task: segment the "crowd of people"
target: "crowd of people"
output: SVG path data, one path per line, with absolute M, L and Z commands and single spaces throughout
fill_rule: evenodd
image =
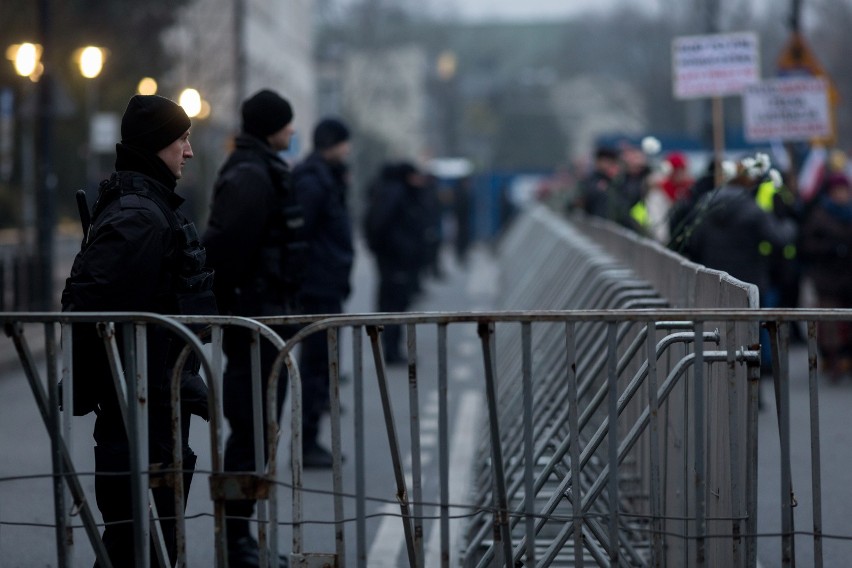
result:
M 201 234 L 181 211 L 177 185 L 193 153 L 189 138 L 191 121 L 179 105 L 158 95 L 133 95 L 123 115 L 114 173 L 101 183 L 94 210 L 83 215 L 86 232 L 61 298 L 64 311 L 260 316 L 340 314 L 350 293 L 355 250 L 349 188 L 350 129 L 340 118 L 325 117 L 314 126 L 311 153 L 292 167 L 280 155 L 290 147 L 294 108 L 276 92 L 264 88 L 241 103 L 241 129 L 213 187 L 209 225 Z M 845 160 L 835 158 L 826 165 L 819 191 L 806 200 L 772 168 L 768 156 L 759 154 L 733 162 L 713 162 L 694 180 L 685 154 L 672 153 L 653 166 L 642 147 L 598 148 L 592 171 L 577 184 L 566 209 L 608 219 L 663 243 L 692 260 L 757 285 L 763 307 L 799 307 L 803 277 L 813 284 L 819 308 L 852 308 L 852 190 Z M 408 160 L 384 163 L 368 187 L 362 228 L 378 272 L 376 312 L 408 311 L 427 277 L 442 277 L 439 252 L 443 236 L 443 213 L 450 201 L 456 209 L 455 254 L 463 266 L 469 246 L 470 186 L 465 178 L 443 194 L 436 179 Z M 113 565 L 130 566 L 135 562 L 128 435 L 96 324 L 74 324 L 75 415 L 95 412 L 95 498 L 106 524 L 102 539 Z M 231 429 L 225 451 L 225 471 L 244 472 L 255 470 L 252 386 L 252 335 L 243 329 L 225 330 L 224 412 Z M 167 332 L 150 328 L 148 332 L 149 454 L 152 466 L 168 471 L 172 458 L 170 379 L 182 345 Z M 318 442 L 320 419 L 329 408 L 329 347 L 325 333 L 317 333 L 301 343 L 299 368 L 303 384 L 302 456 L 304 467 L 331 468 L 332 454 Z M 228 563 L 235 568 L 259 566 L 260 553 L 250 525 L 256 502 L 250 498 L 226 502 Z M 191 413 L 208 420 L 207 391 L 196 360 L 181 369 L 183 481 L 188 492 L 196 457 L 188 444 Z M 852 372 L 852 328 L 848 322 L 823 322 L 817 335 L 823 369 L 834 378 Z M 161 483 L 153 492 L 171 565 L 176 561 L 172 489 Z M 392 365 L 406 362 L 400 326 L 388 326 L 381 338 L 385 361 Z M 259 349 L 263 397 L 276 354 L 270 344 Z M 279 419 L 288 386 L 286 372 L 279 377 L 276 405 Z M 286 339 L 298 330 L 288 326 L 276 330 Z M 281 555 L 276 565 L 287 566 L 287 558 Z
M 671 152 L 654 165 L 640 147 L 626 145 L 620 148 L 598 147 L 591 173 L 580 179 L 567 199 L 566 210 L 605 218 L 662 243 L 691 260 L 757 286 L 762 307 L 797 308 L 808 302 L 822 308 L 852 308 L 852 187 L 847 160 L 842 152 L 834 151 L 824 165 L 815 190 L 804 195 L 797 191 L 795 178 L 776 171 L 767 154 L 747 155 L 738 160 L 710 161 L 705 170 L 693 177 L 686 154 Z M 827 376 L 837 379 L 852 372 L 852 329 L 849 322 L 820 322 L 817 337 L 822 369 Z M 793 327 L 793 341 L 802 340 L 800 328 Z M 812 290 L 814 301 L 802 296 L 803 289 Z
M 356 252 L 350 194 L 351 128 L 337 117 L 324 117 L 313 127 L 311 152 L 293 165 L 283 159 L 294 134 L 294 108 L 281 94 L 264 88 L 241 102 L 240 130 L 214 184 L 207 228 L 200 233 L 181 209 L 184 200 L 176 190 L 184 168 L 194 155 L 190 141 L 191 120 L 177 103 L 157 95 L 133 95 L 122 117 L 114 173 L 101 183 L 93 211 L 80 207 L 85 235 L 62 294 L 63 312 L 152 312 L 161 314 L 228 315 L 248 317 L 339 314 L 351 292 L 351 276 Z M 370 183 L 362 228 L 378 269 L 376 312 L 404 312 L 410 308 L 426 277 L 443 277 L 439 251 L 444 235 L 444 213 L 451 201 L 456 206 L 455 252 L 460 265 L 465 262 L 469 245 L 469 187 L 464 179 L 450 193 L 411 161 L 387 162 Z M 95 493 L 105 525 L 101 540 L 113 566 L 133 566 L 136 560 L 130 478 L 131 445 L 102 340 L 95 324 L 74 324 L 74 414 L 95 413 Z M 268 341 L 260 344 L 261 401 L 253 400 L 254 336 L 246 329 L 228 326 L 224 332 L 223 407 L 230 431 L 225 445 L 224 470 L 233 473 L 256 471 L 254 408 L 261 408 L 265 425 L 267 386 L 278 353 Z M 170 380 L 184 345 L 172 334 L 149 325 L 147 359 L 149 400 L 149 452 L 151 468 L 166 471 L 173 467 Z M 318 442 L 322 416 L 330 410 L 328 335 L 314 333 L 300 343 L 299 366 L 302 385 L 301 464 L 307 468 L 332 468 L 332 453 Z M 251 493 L 225 502 L 228 565 L 234 568 L 259 567 L 261 551 L 252 529 L 256 498 Z M 183 478 L 188 493 L 197 457 L 188 444 L 191 413 L 208 420 L 208 390 L 195 359 L 181 369 Z M 152 490 L 170 566 L 177 562 L 174 489 L 163 483 Z M 387 365 L 404 363 L 401 328 L 390 325 L 381 338 Z M 278 377 L 275 407 L 280 422 L 289 378 L 284 370 Z M 283 339 L 290 339 L 300 326 L 286 325 L 274 329 Z M 270 565 L 286 568 L 289 559 L 283 554 Z M 152 566 L 161 564 L 153 554 Z

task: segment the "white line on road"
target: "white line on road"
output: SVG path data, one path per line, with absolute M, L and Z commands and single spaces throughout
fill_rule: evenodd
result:
M 465 382 L 469 380 L 473 377 L 473 368 L 468 365 L 457 365 L 452 368 L 451 373 L 451 377 L 454 382 Z
M 479 394 L 473 391 L 468 391 L 462 395 L 455 423 L 450 456 L 450 470 L 453 472 L 449 495 L 449 503 L 459 503 L 464 502 L 469 490 L 472 466 L 471 461 L 475 451 L 481 401 Z M 433 521 L 431 531 L 425 552 L 425 566 L 441 566 L 441 538 L 439 521 Z M 461 527 L 461 519 L 450 519 L 450 566 L 456 566 L 455 558 L 458 552 L 458 537 Z M 451 515 L 457 512 L 451 510 Z
M 398 568 L 398 558 L 404 542 L 404 532 L 401 519 L 399 518 L 400 510 L 398 506 L 387 504 L 380 507 L 380 513 L 390 515 L 383 518 L 369 552 L 368 558 L 371 567 L 378 568 Z
M 469 488 L 471 469 L 470 461 L 474 453 L 477 428 L 481 404 L 479 394 L 470 390 L 462 395 L 454 424 L 450 456 L 450 469 L 453 473 L 449 497 L 450 503 L 458 503 L 463 500 Z M 381 513 L 394 515 L 385 517 L 382 521 L 369 551 L 368 557 L 371 568 L 396 568 L 405 543 L 404 530 L 398 506 L 386 505 L 379 509 Z M 426 551 L 426 566 L 440 566 L 440 532 L 438 523 L 434 521 Z M 450 520 L 450 544 L 451 558 L 455 556 L 458 543 L 456 536 L 460 528 L 460 520 Z M 406 483 L 411 486 L 410 473 L 406 472 Z

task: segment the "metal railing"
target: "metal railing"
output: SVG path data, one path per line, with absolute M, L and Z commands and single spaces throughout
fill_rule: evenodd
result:
M 817 322 L 852 320 L 852 311 L 757 310 L 754 288 L 624 234 L 581 220 L 569 225 L 539 210 L 519 221 L 502 243 L 500 311 L 471 313 L 360 314 L 290 318 L 165 317 L 148 314 L 0 314 L 7 334 L 12 338 L 51 440 L 51 471 L 31 474 L 53 479 L 57 565 L 72 566 L 74 533 L 83 530 L 102 566 L 108 566 L 98 533 L 97 513 L 66 448 L 74 423 L 69 412 L 58 412 L 58 377 L 63 379 L 64 408 L 70 408 L 72 323 L 98 322 L 111 360 L 115 389 L 124 396 L 134 458 L 131 462 L 137 565 L 146 565 L 149 554 L 164 555 L 161 537 L 151 552 L 147 545 L 158 524 L 146 491 L 153 477 L 147 465 L 145 326 L 163 326 L 187 344 L 176 369 L 194 353 L 210 388 L 209 448 L 211 471 L 195 471 L 210 478 L 213 529 L 209 537 L 192 545 L 213 547 L 216 566 L 227 566 L 224 504 L 228 499 L 258 498 L 258 529 L 262 566 L 277 557 L 283 530 L 291 535 L 290 559 L 293 566 L 516 566 L 756 566 L 759 538 L 779 538 L 783 565 L 796 564 L 796 538 L 812 537 L 813 565 L 823 565 L 822 510 Z M 260 342 L 268 341 L 280 352 L 267 382 L 267 422 L 255 411 L 255 441 L 266 428 L 268 461 L 259 450 L 254 472 L 223 471 L 222 340 L 230 325 L 249 329 L 253 336 L 252 392 L 260 403 Z M 295 353 L 304 339 L 315 333 L 328 334 L 330 367 L 332 474 L 328 485 L 307 487 L 301 453 L 302 384 Z M 781 500 L 775 505 L 782 531 L 761 535 L 758 523 L 758 442 L 759 360 L 758 327 L 770 329 L 780 446 Z M 796 531 L 791 443 L 789 326 L 797 323 L 808 329 L 809 440 L 813 531 Z M 451 379 L 457 356 L 451 348 L 467 330 L 478 338 L 477 362 L 467 384 L 484 413 L 469 460 L 456 461 L 454 430 L 462 418 L 458 388 Z M 403 374 L 384 365 L 381 336 L 388 324 L 405 327 L 408 363 Z M 370 556 L 378 519 L 401 525 L 401 553 L 390 558 Z M 345 419 L 340 406 L 343 334 L 351 335 L 352 412 Z M 435 398 L 437 465 L 425 464 L 423 443 L 430 425 L 424 414 L 427 392 Z M 289 428 L 275 421 L 277 376 L 286 366 L 290 383 Z M 383 462 L 393 469 L 393 493 L 371 487 L 369 477 Z M 25 330 L 43 332 L 47 364 L 34 360 Z M 177 515 L 179 565 L 187 564 L 186 520 L 180 505 Z M 305 514 L 306 497 L 319 492 L 330 494 L 333 506 Z M 181 456 L 176 453 L 171 471 L 177 504 L 183 502 Z M 180 434 L 178 370 L 172 377 L 173 433 Z M 280 434 L 290 441 L 291 471 L 278 469 Z M 308 532 L 318 526 L 334 528 L 320 552 Z M 380 431 L 369 430 L 367 403 L 374 403 L 381 415 Z M 303 328 L 285 342 L 272 329 L 296 325 Z M 124 326 L 130 339 L 119 346 L 112 330 Z M 206 346 L 189 329 L 204 325 Z M 375 452 L 376 437 L 387 439 L 387 452 Z M 343 452 L 355 457 L 344 468 Z M 0 527 L 17 524 L 3 516 Z M 63 349 L 58 348 L 57 333 L 61 327 Z
M 294 565 L 312 566 L 330 556 L 303 550 L 302 530 L 311 523 L 330 522 L 336 527 L 333 563 L 371 566 L 365 545 L 369 518 L 386 497 L 367 493 L 363 479 L 376 464 L 364 462 L 364 414 L 358 386 L 375 379 L 380 391 L 399 510 L 405 536 L 405 565 L 426 566 L 425 535 L 438 531 L 440 565 L 515 565 L 626 565 L 755 566 L 757 531 L 757 412 L 758 353 L 738 331 L 767 321 L 772 333 L 783 487 L 792 487 L 789 391 L 788 326 L 801 321 L 808 329 L 813 531 L 795 531 L 793 492 L 785 492 L 777 510 L 782 523 L 781 542 L 785 565 L 795 564 L 793 541 L 804 534 L 812 536 L 814 565 L 823 565 L 821 474 L 816 322 L 852 320 L 852 312 L 812 310 L 655 310 L 529 311 L 453 314 L 359 315 L 323 319 L 310 324 L 281 348 L 280 362 L 291 368 L 292 440 L 299 439 L 299 377 L 291 350 L 310 333 L 328 332 L 333 347 L 342 329 L 353 329 L 355 493 L 343 490 L 339 400 L 339 358 L 332 352 L 332 440 L 336 459 L 331 489 L 335 502 L 331 519 L 305 519 L 300 508 L 303 486 L 298 450 L 293 453 L 292 483 L 284 482 L 270 459 L 255 475 L 265 486 L 259 530 L 274 555 L 280 526 L 292 527 Z M 103 315 L 3 314 L 0 319 L 16 344 L 44 422 L 51 434 L 54 490 L 58 566 L 71 565 L 68 533 L 83 529 L 97 557 L 105 564 L 93 510 L 63 444 L 71 417 L 58 411 L 57 379 L 72 380 L 67 349 L 56 349 L 55 329 L 83 321 L 103 321 Z M 470 498 L 451 502 L 450 438 L 452 430 L 448 338 L 458 326 L 475 326 L 481 341 L 480 389 L 486 411 L 482 448 L 477 452 Z M 257 323 L 198 318 L 183 322 L 146 314 L 110 314 L 117 325 L 163 325 L 181 337 L 200 358 L 211 387 L 210 445 L 213 486 L 231 479 L 221 469 L 220 365 L 183 324 L 204 322 L 211 325 L 214 344 L 226 325 L 245 325 L 275 341 L 273 334 Z M 134 524 L 142 544 L 154 526 L 145 512 L 147 471 L 144 419 L 144 368 L 132 373 L 132 357 L 124 369 L 134 443 L 137 514 Z M 438 389 L 439 482 L 434 493 L 427 493 L 418 456 L 421 393 Z M 389 375 L 382 361 L 380 330 L 387 324 L 405 325 L 409 333 L 407 395 L 402 403 L 393 400 Z M 60 372 L 39 376 L 20 326 L 44 325 L 47 356 L 59 365 Z M 595 326 L 605 339 L 603 364 L 582 346 Z M 292 488 L 292 519 L 279 520 L 278 487 Z M 428 327 L 437 330 L 437 353 L 422 353 L 417 339 Z M 217 528 L 205 544 L 216 548 L 217 566 L 225 565 L 223 533 Z M 453 523 L 467 517 L 461 550 L 451 548 Z M 215 526 L 222 527 L 224 491 L 213 491 Z M 137 363 L 144 360 L 145 333 L 133 332 Z M 435 356 L 436 376 L 423 376 L 421 360 Z M 520 344 L 502 353 L 504 339 L 519 334 Z M 344 503 L 356 502 L 355 517 L 344 516 Z M 547 367 L 548 353 L 558 353 L 561 365 Z M 407 444 L 397 428 L 407 423 Z M 516 360 L 511 367 L 499 363 L 504 356 Z M 274 420 L 265 426 L 277 435 L 279 428 Z M 345 537 L 354 524 L 355 544 Z M 72 503 L 67 503 L 62 484 L 70 490 Z

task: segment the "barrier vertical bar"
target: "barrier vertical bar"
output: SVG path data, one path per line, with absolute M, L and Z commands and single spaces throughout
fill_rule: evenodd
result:
M 224 422 L 222 398 L 223 388 L 224 351 L 223 346 L 224 333 L 222 325 L 213 325 L 211 331 L 211 369 L 212 377 L 208 377 L 209 387 L 209 399 L 213 402 L 208 406 L 211 414 L 211 424 L 209 429 L 211 438 L 210 442 L 211 448 L 215 448 L 212 458 L 212 464 L 213 476 L 223 474 L 224 437 L 221 426 Z M 214 517 L 214 537 L 215 561 L 217 567 L 224 566 L 227 560 L 227 538 L 225 522 L 225 504 L 223 500 L 218 498 L 213 501 Z
M 123 325 L 124 332 L 125 376 L 128 399 L 133 398 L 127 401 L 128 419 L 126 426 L 130 450 L 130 460 L 131 494 L 133 506 L 133 519 L 135 558 L 137 566 L 148 566 L 150 561 L 150 527 L 148 494 L 149 480 L 148 470 L 150 462 L 148 452 L 147 395 L 147 381 L 142 379 L 141 370 L 147 371 L 146 357 L 139 355 L 136 350 L 137 343 L 134 331 L 144 336 L 146 324 L 135 325 L 128 323 Z
M 396 497 L 399 502 L 410 566 L 416 566 L 416 555 L 410 509 L 399 442 L 387 379 L 379 332 L 379 328 L 375 326 L 367 326 L 367 332 L 370 337 L 377 378 L 385 421 L 386 428 L 397 487 Z
M 342 447 L 340 425 L 340 373 L 339 350 L 339 336 L 337 327 L 328 328 L 328 355 L 329 365 L 331 424 L 332 452 L 333 456 L 332 485 L 334 493 L 335 539 L 338 568 L 345 568 L 345 545 L 343 495 L 343 486 L 341 466 Z
M 618 535 L 619 513 L 619 493 L 618 489 L 619 477 L 618 448 L 618 403 L 617 344 L 617 324 L 610 322 L 607 326 L 607 366 L 608 396 L 608 414 L 609 418 L 607 434 L 609 478 L 608 482 L 609 496 L 609 556 L 611 563 L 615 565 L 619 565 L 619 544 Z
M 769 330 L 772 350 L 773 372 L 775 384 L 779 428 L 781 468 L 781 499 L 782 543 L 781 557 L 783 566 L 791 566 L 795 563 L 792 477 L 790 427 L 789 378 L 787 371 L 786 357 L 781 355 L 787 353 L 787 343 L 781 325 L 777 322 L 768 322 L 767 326 Z
M 363 328 L 355 325 L 352 329 L 353 351 L 353 379 L 355 447 L 356 529 L 356 565 L 360 568 L 367 568 L 366 518 L 366 497 L 365 450 L 364 399 L 363 370 L 363 343 L 362 338 Z
M 73 336 L 72 325 L 67 323 L 62 323 L 60 329 L 60 333 L 62 349 L 62 361 L 60 374 L 62 383 L 64 385 L 61 395 L 62 398 L 61 403 L 64 410 L 62 415 L 63 425 L 63 437 L 67 448 L 71 453 L 73 446 L 72 440 L 73 432 L 73 349 Z
M 406 329 L 406 337 L 408 357 L 409 414 L 410 418 L 411 453 L 413 511 L 413 519 L 414 541 L 416 556 L 416 565 L 422 568 L 424 559 L 423 531 L 424 533 L 423 521 L 422 476 L 421 459 L 419 394 L 419 388 L 417 370 L 417 349 L 416 328 L 415 324 L 407 324 Z
M 61 381 L 64 386 L 61 394 L 62 402 L 62 438 L 65 442 L 65 447 L 70 455 L 73 451 L 73 347 L 73 339 L 72 324 L 62 323 L 60 334 L 62 349 Z M 69 531 L 67 541 L 69 557 L 74 557 L 74 538 L 73 531 Z M 68 494 L 73 498 L 73 491 L 69 483 Z M 66 516 L 70 522 L 71 513 L 67 511 Z M 63 466 L 66 472 L 70 473 L 67 466 Z
M 816 341 L 816 323 L 810 320 L 807 324 L 808 350 L 808 371 L 810 402 L 810 411 L 812 482 L 813 519 L 814 545 L 814 567 L 819 568 L 823 567 L 822 518 L 821 456 L 819 418 L 819 405 L 818 360 Z
M 534 452 L 532 371 L 531 323 L 523 322 L 521 326 L 522 352 L 522 380 L 524 447 L 524 476 L 526 551 L 526 566 L 536 566 L 535 543 L 535 501 L 534 478 L 535 469 Z
M 575 322 L 568 321 L 565 325 L 566 366 L 569 394 L 569 421 L 570 451 L 572 486 L 572 515 L 574 543 L 574 563 L 577 568 L 584 568 L 584 555 L 583 536 L 585 528 L 582 501 L 583 496 L 581 483 L 580 458 L 581 451 L 580 444 L 580 411 L 577 372 Z
M 502 562 L 505 566 L 511 566 L 513 556 L 508 514 L 508 505 L 502 449 L 500 434 L 497 398 L 497 389 L 495 373 L 493 352 L 494 346 L 494 322 L 479 322 L 478 327 L 478 332 L 481 339 L 484 362 L 487 401 L 489 416 L 491 455 L 491 463 L 494 475 L 494 524 L 495 550 L 498 563 Z M 502 549 L 496 546 L 497 541 L 502 541 Z
M 696 533 L 696 566 L 705 566 L 706 558 L 706 484 L 705 453 L 706 449 L 705 428 L 705 399 L 703 322 L 695 322 L 694 326 L 695 340 L 695 354 L 694 375 L 695 379 L 694 396 L 694 482 Z
M 291 455 L 292 489 L 291 493 L 292 503 L 292 542 L 291 555 L 294 560 L 299 560 L 303 553 L 303 518 L 302 493 L 303 487 L 302 422 L 303 411 L 302 398 L 302 382 L 298 366 L 293 364 L 289 357 L 287 363 L 291 393 L 291 441 L 290 445 Z
M 167 480 L 170 475 L 172 482 L 169 486 L 173 491 L 173 499 L 175 515 L 175 540 L 177 556 L 177 568 L 186 568 L 186 538 L 184 505 L 185 501 L 184 470 L 182 434 L 182 413 L 180 391 L 182 369 L 187 359 L 178 358 L 174 371 L 169 376 L 170 381 L 171 403 L 172 461 L 173 474 L 164 474 L 163 481 Z
M 646 354 L 648 366 L 648 385 L 650 424 L 649 442 L 651 455 L 650 464 L 650 506 L 652 521 L 651 525 L 652 531 L 651 565 L 658 568 L 664 565 L 662 513 L 661 506 L 661 476 L 660 472 L 661 462 L 659 432 L 659 415 L 657 363 L 656 344 L 656 323 L 650 320 L 646 325 Z
M 251 373 L 251 391 L 253 426 L 253 437 L 254 471 L 257 476 L 262 477 L 265 472 L 265 455 L 266 451 L 264 442 L 265 438 L 266 425 L 264 420 L 265 412 L 262 395 L 262 378 L 260 334 L 257 329 L 252 329 L 250 347 Z M 261 568 L 266 568 L 269 564 L 268 527 L 268 500 L 259 500 L 256 505 L 259 558 Z
M 759 361 L 755 364 L 747 364 L 748 392 L 746 451 L 746 503 L 747 511 L 746 532 L 748 536 L 746 540 L 746 564 L 749 568 L 757 565 L 757 546 L 758 490 L 758 437 L 759 433 L 758 422 L 760 390 L 760 365 Z M 760 344 L 750 346 L 760 353 Z
M 440 494 L 441 568 L 450 568 L 450 535 L 449 506 L 449 431 L 448 394 L 447 333 L 448 327 L 446 323 L 440 323 L 437 328 L 438 352 L 438 390 L 439 434 L 439 476 Z
M 56 325 L 52 322 L 45 322 L 44 329 L 45 350 L 47 366 L 46 372 L 50 422 L 47 426 L 50 432 L 51 450 L 51 461 L 53 473 L 53 486 L 54 508 L 57 525 L 55 529 L 58 563 L 61 568 L 68 566 L 70 561 L 68 541 L 71 534 L 66 513 L 65 494 L 63 479 L 66 473 L 61 454 L 62 426 L 60 414 L 56 363 L 57 359 L 57 348 L 55 335 Z
M 729 320 L 726 325 L 726 340 L 728 392 L 729 461 L 731 481 L 732 551 L 734 566 L 738 567 L 742 566 L 742 550 L 741 541 L 743 512 L 742 501 L 739 497 L 741 492 L 741 485 L 739 481 L 741 477 L 740 444 L 737 434 L 740 430 L 740 400 L 736 369 L 737 346 L 736 341 L 736 323 Z

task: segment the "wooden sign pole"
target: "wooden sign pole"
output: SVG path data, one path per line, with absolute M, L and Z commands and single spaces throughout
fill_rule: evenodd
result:
M 715 95 L 712 99 L 712 115 L 713 131 L 714 153 L 715 166 L 714 171 L 715 187 L 717 188 L 722 186 L 724 182 L 724 174 L 722 166 L 722 162 L 724 158 L 725 144 L 724 111 L 723 113 L 723 98 Z

